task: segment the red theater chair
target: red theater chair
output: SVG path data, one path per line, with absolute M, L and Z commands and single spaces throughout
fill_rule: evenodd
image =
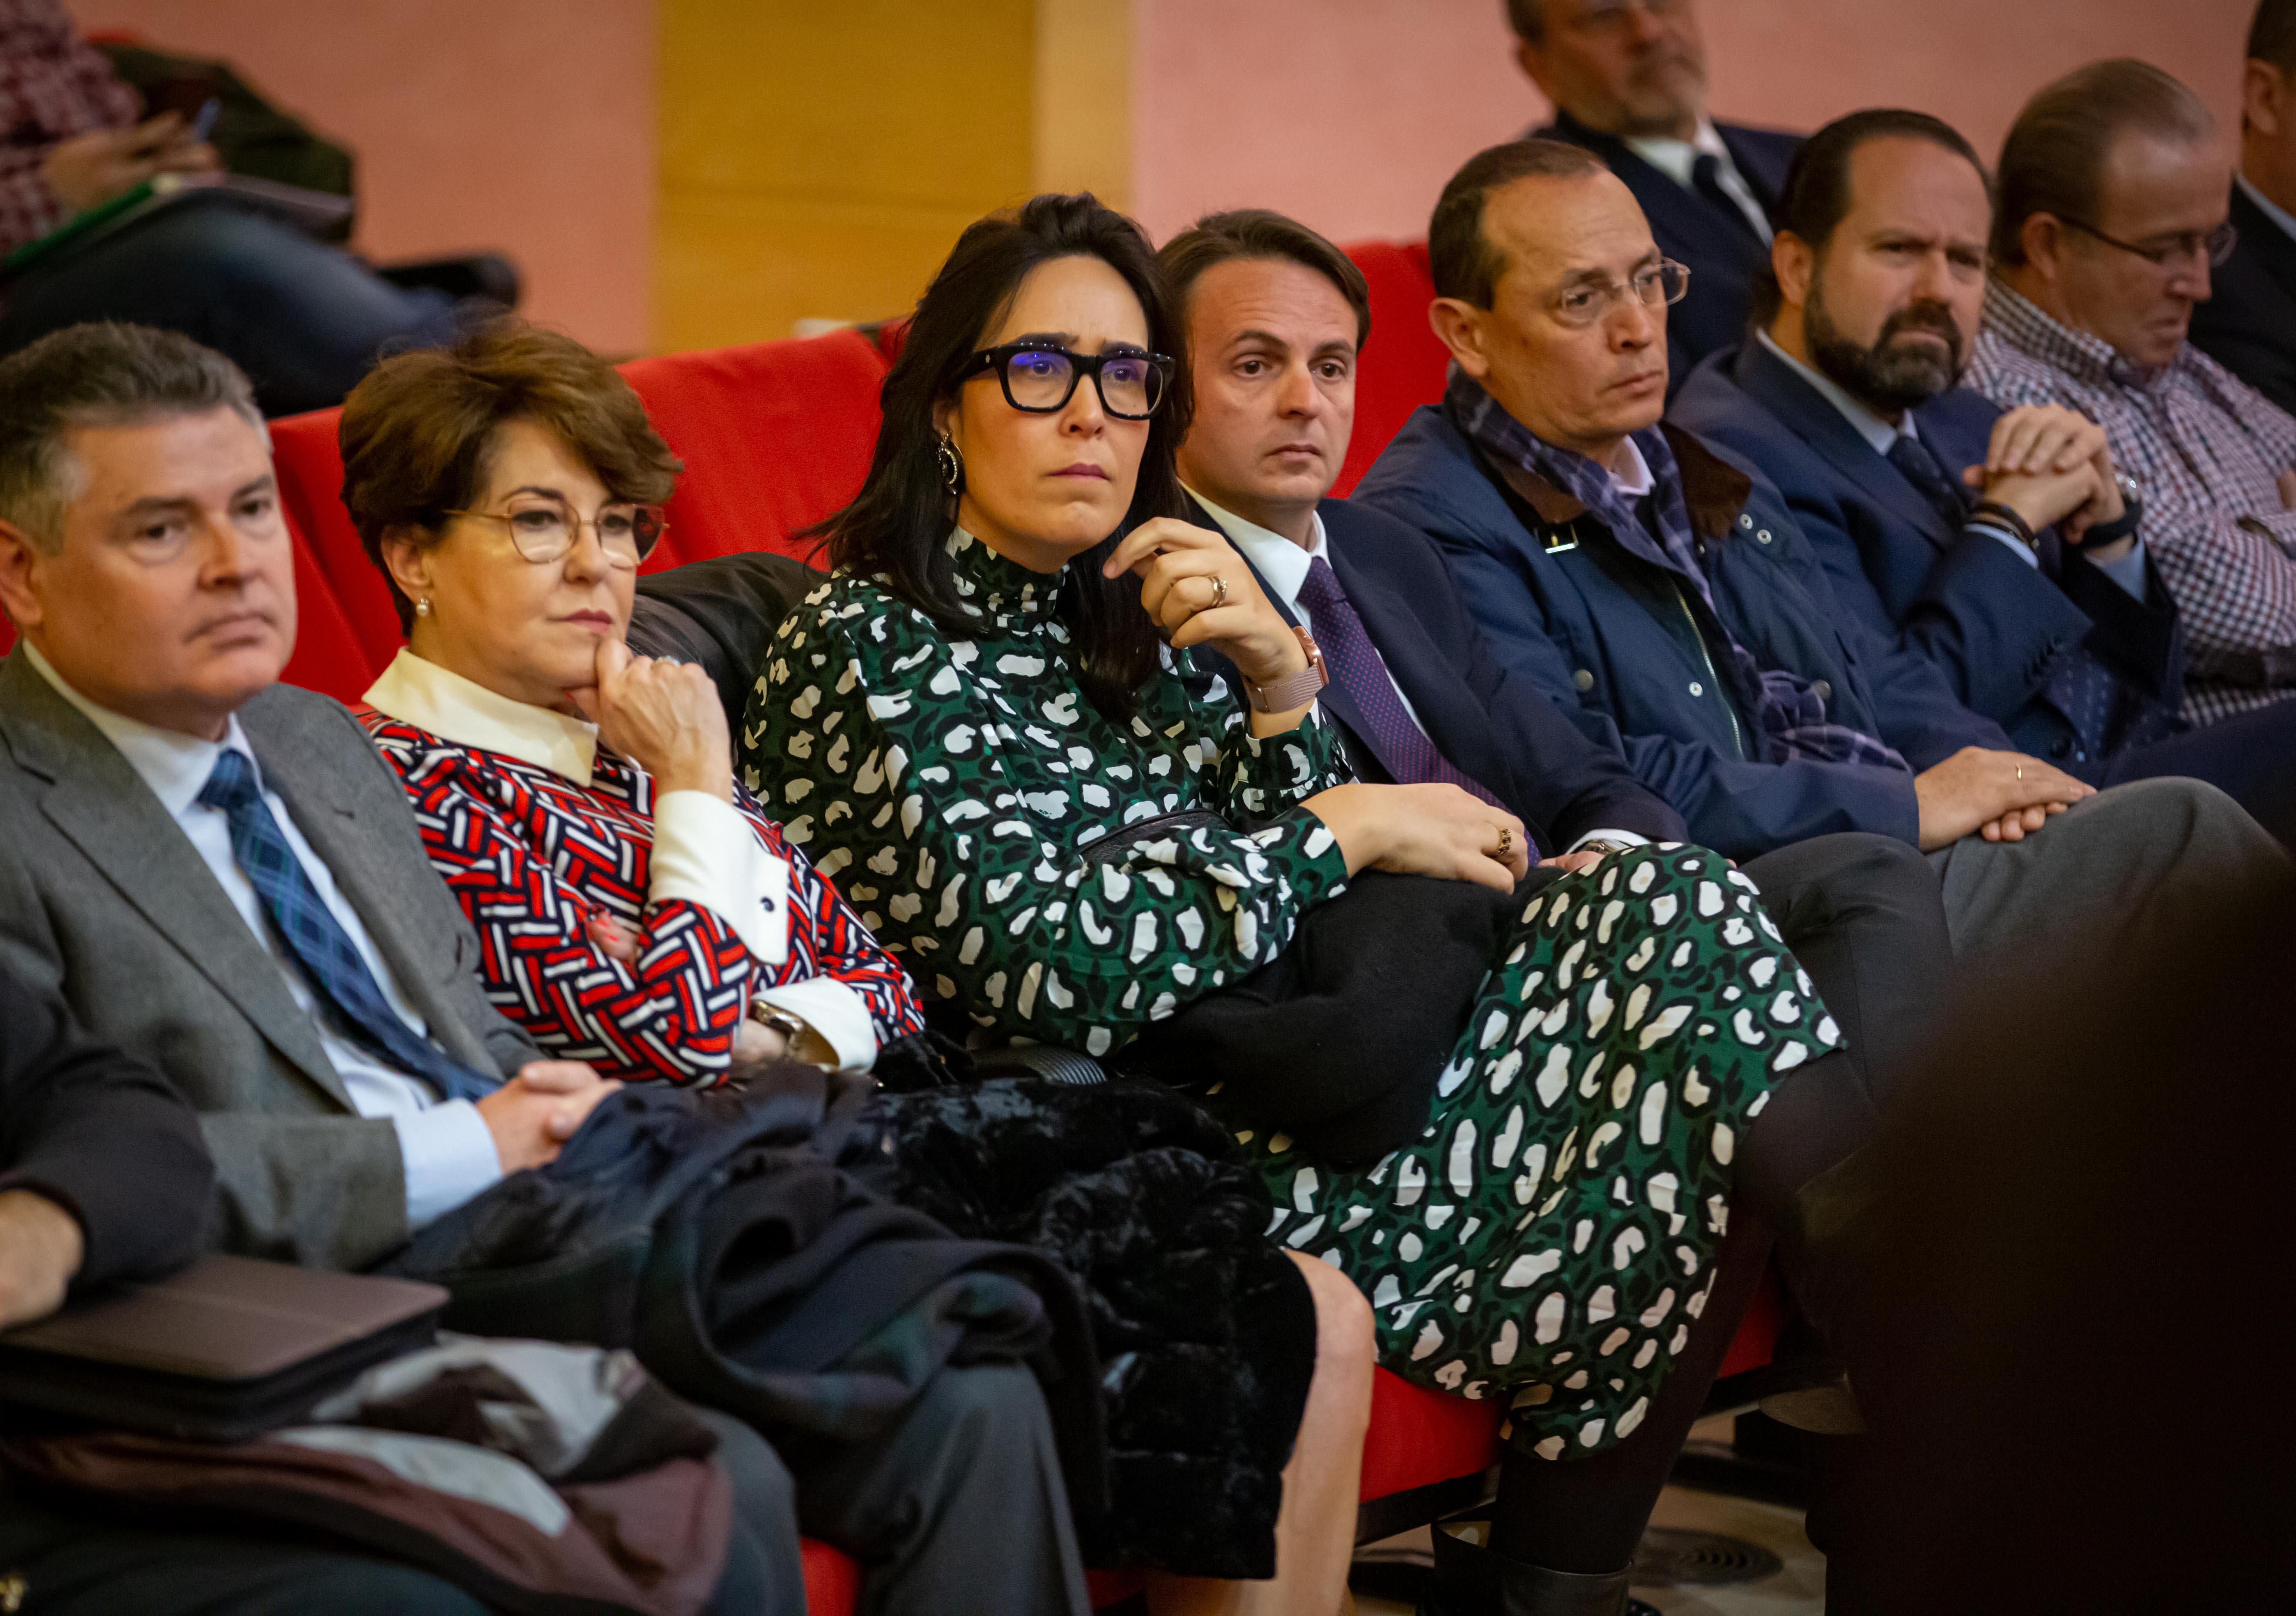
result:
M 874 440 L 885 357 L 867 335 L 844 331 L 829 336 L 640 360 L 623 367 L 658 427 L 688 465 L 670 509 L 668 537 L 646 570 L 742 550 L 804 551 L 791 535 L 832 513 L 859 488 Z M 324 591 L 324 607 L 306 611 L 297 661 L 312 686 L 352 701 L 401 643 L 384 586 L 362 553 L 341 502 L 335 411 L 275 422 L 273 432 L 284 500 L 307 554 L 299 556 L 298 585 Z M 1482 1500 L 1499 1456 L 1500 1407 L 1433 1392 L 1379 1371 L 1363 1470 L 1358 1542 L 1376 1541 Z M 1440 395 L 1442 353 L 1423 322 L 1427 291 L 1423 249 L 1386 246 L 1355 250 L 1374 278 L 1374 317 L 1347 487 L 1416 405 Z M 1783 1309 L 1774 1285 L 1762 1292 L 1727 1357 L 1715 1407 L 1738 1407 L 1767 1387 Z M 820 1545 L 808 1545 L 807 1573 L 816 1614 L 850 1609 L 851 1564 Z M 1109 1604 L 1135 1591 L 1135 1579 L 1095 1576 L 1095 1600 Z

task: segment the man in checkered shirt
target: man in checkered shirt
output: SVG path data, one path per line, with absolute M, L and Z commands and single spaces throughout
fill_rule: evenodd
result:
M 2133 480 L 2143 504 L 2141 533 L 2179 607 L 2187 639 L 2186 717 L 2202 725 L 2296 694 L 2296 421 L 2185 341 L 2193 306 L 2210 296 L 2210 270 L 2233 245 L 2226 217 L 2230 159 L 2210 113 L 2185 86 L 2146 63 L 2113 60 L 2081 69 L 2038 92 L 2019 116 L 1999 161 L 1993 278 L 1965 382 L 2003 407 L 2059 403 L 2090 415 L 2105 429 L 2115 464 Z
M 395 286 L 348 256 L 274 221 L 203 200 L 164 206 L 103 236 L 53 252 L 0 285 L 0 353 L 12 352 L 51 331 L 89 321 L 117 320 L 174 329 L 228 354 L 251 377 L 265 414 L 280 414 L 337 404 L 387 342 L 416 347 L 447 340 L 455 329 L 455 302 L 445 291 Z M 57 0 L 0 0 L 0 255 L 38 239 L 80 214 L 168 175 L 194 175 L 217 168 L 217 155 L 174 112 L 139 121 L 139 98 L 81 38 Z

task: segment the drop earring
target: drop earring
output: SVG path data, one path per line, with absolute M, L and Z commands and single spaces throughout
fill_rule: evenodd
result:
M 429 597 L 422 597 L 415 603 L 414 612 L 418 618 L 427 618 L 432 615 L 432 606 Z
M 962 457 L 949 437 L 943 435 L 939 438 L 936 453 L 942 480 L 948 492 L 953 495 L 960 492 L 964 471 Z

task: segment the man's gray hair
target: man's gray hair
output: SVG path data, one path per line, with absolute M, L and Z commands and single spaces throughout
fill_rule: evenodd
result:
M 247 377 L 231 360 L 181 334 L 125 323 L 79 324 L 48 334 L 0 362 L 0 519 L 15 526 L 45 553 L 53 554 L 62 545 L 65 511 L 76 493 L 79 469 L 68 451 L 64 435 L 72 428 L 133 426 L 167 416 L 231 407 L 260 431 L 263 422 Z

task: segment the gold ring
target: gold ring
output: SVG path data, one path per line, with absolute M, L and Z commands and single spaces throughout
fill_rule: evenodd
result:
M 1499 828 L 1499 841 L 1496 856 L 1504 857 L 1512 851 L 1512 828 L 1502 824 Z
M 2021 782 L 2022 774 L 2021 765 L 2015 766 L 2013 779 Z
M 1214 599 L 1210 609 L 1218 609 L 1225 604 L 1228 597 L 1229 590 L 1223 577 L 1215 573 L 1210 578 L 1215 591 Z

